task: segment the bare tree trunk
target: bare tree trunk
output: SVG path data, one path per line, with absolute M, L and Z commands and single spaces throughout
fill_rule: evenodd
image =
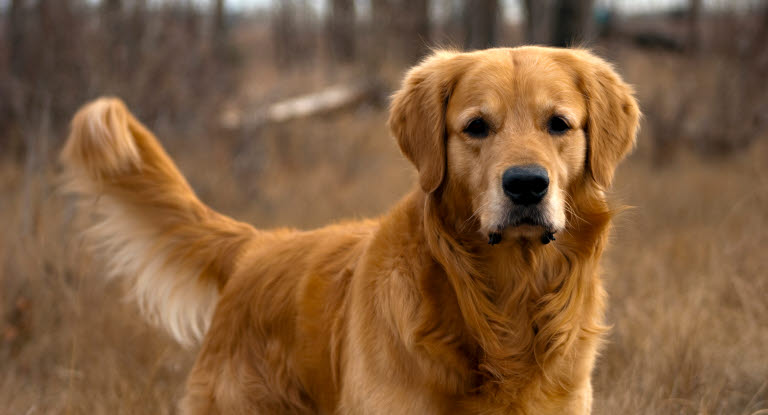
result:
M 56 19 L 58 4 L 53 0 L 39 0 L 37 4 L 37 12 L 38 24 L 41 29 L 39 32 L 40 37 L 39 41 L 42 47 L 34 52 L 38 55 L 36 58 L 36 64 L 33 68 L 36 76 L 41 73 L 45 73 L 45 71 L 55 65 L 55 53 L 61 52 L 52 46 L 57 42 L 57 31 L 58 27 Z
M 129 46 L 130 42 L 125 41 L 130 34 L 126 33 L 127 26 L 122 14 L 123 10 L 123 4 L 122 0 L 102 0 L 101 5 L 101 18 L 102 32 L 106 41 L 106 46 L 110 51 L 107 55 L 105 62 L 109 65 L 110 73 L 119 77 L 124 76 L 128 60 Z
M 142 50 L 144 46 L 144 41 L 146 34 L 147 21 L 148 17 L 146 0 L 134 0 L 131 13 L 126 20 L 127 32 L 130 37 L 131 41 L 126 44 L 127 62 L 136 62 L 140 61 L 142 54 Z
M 483 49 L 497 45 L 497 31 L 500 8 L 498 0 L 465 0 L 464 5 L 464 14 L 465 38 L 464 47 L 469 50 L 478 49 Z
M 9 44 L 9 55 L 11 74 L 14 76 L 18 76 L 24 72 L 24 24 L 26 20 L 24 18 L 24 0 L 12 0 L 10 4 L 9 14 L 9 20 L 7 24 L 7 37 Z
M 326 28 L 330 46 L 330 51 L 335 60 L 342 62 L 349 62 L 353 60 L 355 56 L 355 25 L 356 21 L 354 0 L 332 0 L 330 9 L 327 17 Z
M 555 0 L 554 22 L 552 44 L 559 47 L 565 47 L 577 45 L 590 39 L 591 35 L 591 28 L 593 0 Z
M 700 26 L 702 2 L 701 0 L 689 0 L 688 5 L 688 48 L 690 52 L 695 54 L 699 50 L 700 42 Z
M 227 30 L 225 18 L 225 4 L 224 0 L 215 0 L 213 3 L 213 10 L 212 17 L 213 15 L 212 34 L 214 48 L 218 49 L 225 43 Z
M 427 51 L 430 39 L 429 0 L 399 0 L 399 6 L 397 9 L 400 13 L 398 17 L 402 24 L 398 34 L 400 37 L 400 43 L 406 59 L 410 62 L 420 59 Z
M 294 50 L 297 44 L 295 22 L 295 8 L 292 0 L 277 0 L 275 6 L 274 15 L 271 20 L 272 28 L 273 48 L 276 62 L 280 65 L 287 65 L 291 64 L 293 60 Z
M 525 30 L 526 42 L 530 44 L 536 44 L 545 45 L 550 44 L 552 35 L 552 26 L 553 0 L 524 0 L 523 3 L 525 15 Z
M 271 21 L 271 26 L 274 56 L 278 65 L 289 66 L 313 58 L 316 47 L 316 41 L 314 22 L 311 18 L 310 6 L 306 0 L 273 0 L 273 15 Z
M 388 32 L 387 27 L 391 24 L 392 6 L 389 0 L 371 0 L 371 28 L 376 34 L 377 41 L 382 41 L 387 38 L 386 33 Z
M 134 48 L 140 47 L 142 37 L 143 37 L 147 19 L 148 18 L 147 11 L 147 0 L 134 0 L 134 5 L 130 17 L 131 35 L 135 42 L 130 42 L 134 44 Z
M 24 0 L 11 0 L 5 24 L 9 64 L 9 82 L 4 82 L 0 87 L 0 93 L 3 97 L 0 101 L 0 130 L 5 132 L 4 137 L 0 139 L 0 157 L 12 155 L 14 160 L 21 159 L 24 149 L 23 135 L 18 127 L 24 113 L 26 90 L 23 86 L 27 63 L 26 39 L 25 35 L 27 19 L 24 9 Z
M 391 39 L 393 19 L 393 5 L 390 0 L 371 0 L 371 15 L 369 25 L 369 33 L 371 34 L 370 43 L 364 52 L 366 64 L 371 70 L 378 70 L 382 61 L 388 60 L 392 44 Z
M 123 7 L 122 0 L 103 0 L 101 5 L 103 14 L 109 19 L 113 20 L 119 16 L 121 12 Z

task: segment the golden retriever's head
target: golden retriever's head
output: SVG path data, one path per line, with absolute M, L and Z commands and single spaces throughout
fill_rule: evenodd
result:
M 395 94 L 391 107 L 389 125 L 403 153 L 418 169 L 421 188 L 428 194 L 439 191 L 457 204 L 467 206 L 468 216 L 477 220 L 479 231 L 488 236 L 490 244 L 500 241 L 502 234 L 512 237 L 541 237 L 545 243 L 557 232 L 566 228 L 566 210 L 575 184 L 591 186 L 597 196 L 610 185 L 617 164 L 633 146 L 638 123 L 639 111 L 631 88 L 625 84 L 607 63 L 586 51 L 536 47 L 523 47 L 510 49 L 493 49 L 468 53 L 438 51 L 407 73 L 402 89 Z

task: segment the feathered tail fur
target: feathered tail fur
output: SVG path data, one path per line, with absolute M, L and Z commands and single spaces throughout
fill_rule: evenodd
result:
M 180 343 L 188 345 L 202 338 L 206 330 L 220 290 L 235 267 L 237 259 L 244 247 L 257 233 L 252 227 L 216 213 L 201 202 L 151 132 L 135 119 L 119 98 L 101 98 L 84 106 L 73 118 L 70 135 L 61 155 L 69 188 L 82 195 L 86 208 L 95 213 L 97 219 L 88 232 L 95 245 L 106 257 L 111 275 L 128 279 L 132 293 L 145 315 L 166 328 Z

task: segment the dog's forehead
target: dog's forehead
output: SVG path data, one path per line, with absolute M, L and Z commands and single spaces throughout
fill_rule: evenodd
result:
M 574 105 L 581 101 L 578 86 L 570 71 L 548 52 L 540 50 L 512 49 L 494 49 L 472 55 L 473 63 L 457 83 L 452 99 L 456 97 L 460 106 L 482 106 L 494 111 L 502 111 L 504 106 L 547 107 L 554 107 L 567 104 Z

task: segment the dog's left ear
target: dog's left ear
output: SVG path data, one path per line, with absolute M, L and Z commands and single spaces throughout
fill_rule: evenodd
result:
M 446 156 L 445 151 L 445 112 L 452 89 L 466 66 L 464 60 L 459 58 L 459 53 L 439 50 L 410 70 L 406 75 L 401 88 L 393 97 L 390 109 L 388 125 L 402 152 L 417 168 L 421 187 L 427 194 L 435 191 L 442 183 L 445 172 Z
M 597 184 L 604 188 L 610 187 L 616 167 L 634 146 L 639 125 L 640 111 L 632 87 L 625 83 L 608 63 L 587 51 L 581 50 L 568 51 L 577 59 L 567 64 L 576 70 L 574 75 L 587 101 L 588 119 L 587 123 L 588 145 L 587 164 L 588 172 Z

